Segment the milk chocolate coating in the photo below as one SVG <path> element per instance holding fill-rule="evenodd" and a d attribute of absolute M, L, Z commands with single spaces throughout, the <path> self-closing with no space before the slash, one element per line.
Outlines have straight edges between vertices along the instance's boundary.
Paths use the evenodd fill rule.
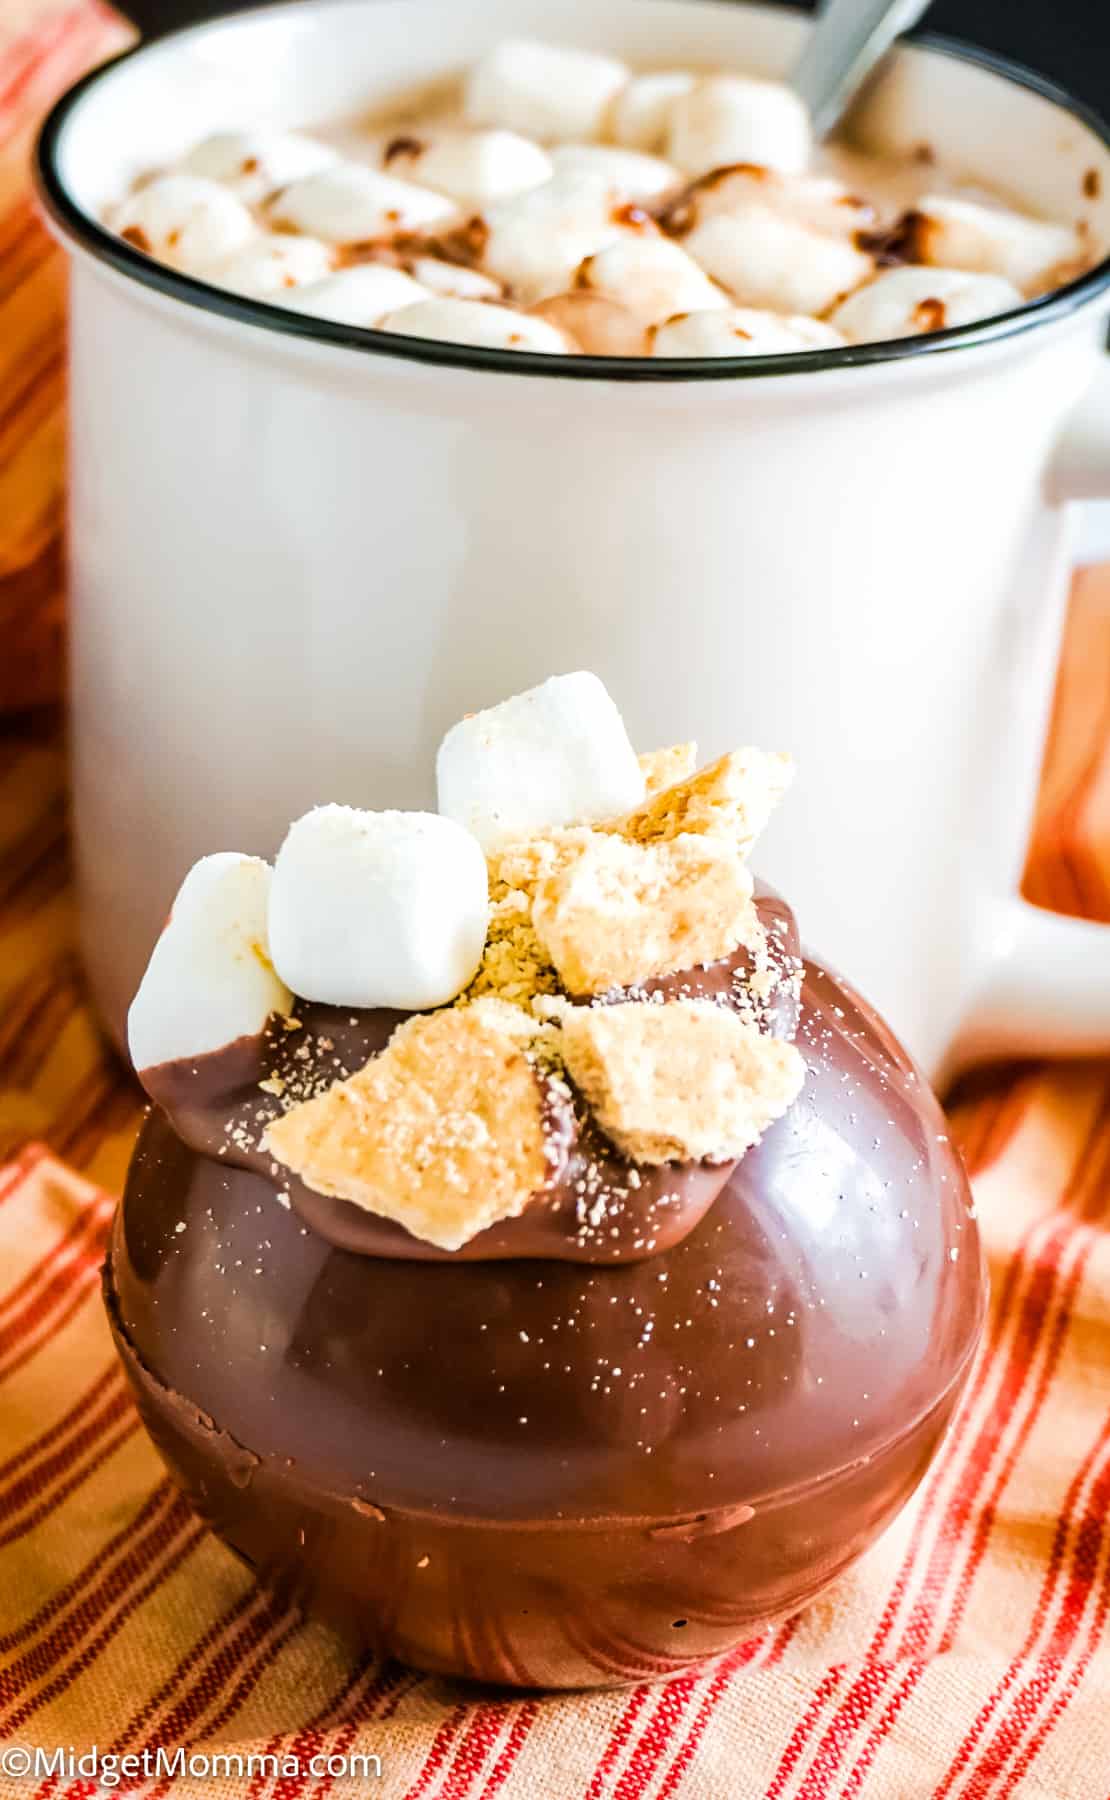
<path fill-rule="evenodd" d="M 108 1313 L 143 1415 L 168 1465 L 221 1536 L 271 1584 L 304 1599 L 359 1639 L 429 1669 L 512 1685 L 581 1686 L 663 1674 L 754 1633 L 816 1595 L 886 1527 L 924 1472 L 960 1391 L 983 1318 L 984 1276 L 966 1179 L 931 1091 L 873 1011 L 818 963 L 807 962 L 797 1040 L 809 1070 L 802 1096 L 738 1165 L 678 1242 L 632 1262 L 584 1264 L 550 1256 L 421 1259 L 344 1250 L 280 1200 L 268 1176 L 186 1147 L 155 1109 L 138 1145 L 105 1272 Z"/>

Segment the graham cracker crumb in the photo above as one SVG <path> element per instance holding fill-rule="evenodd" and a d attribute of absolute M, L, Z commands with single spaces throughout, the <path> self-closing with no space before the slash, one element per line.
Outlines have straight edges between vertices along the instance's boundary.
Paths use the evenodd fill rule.
<path fill-rule="evenodd" d="M 570 994 L 594 995 L 723 958 L 742 943 L 757 942 L 761 930 L 752 900 L 753 880 L 733 845 L 695 834 L 643 845 L 615 835 L 593 832 L 541 882 L 532 907 L 532 921 L 539 942 Z"/>
<path fill-rule="evenodd" d="M 396 1029 L 385 1050 L 350 1078 L 294 1108 L 269 1126 L 263 1146 L 315 1191 L 342 1198 L 404 1226 L 416 1236 L 447 1250 L 456 1249 L 489 1225 L 521 1213 L 531 1198 L 554 1180 L 566 1151 L 549 1122 L 550 1094 L 542 1069 L 554 1059 L 555 1031 L 514 1006 L 485 997 L 470 1005 L 412 1017 Z"/>
<path fill-rule="evenodd" d="M 791 1044 L 764 1035 L 730 1011 L 704 1001 L 677 1001 L 661 1007 L 635 1003 L 578 1008 L 563 1022 L 562 1049 L 567 1072 L 588 1101 L 601 1128 L 625 1154 L 641 1164 L 691 1160 L 728 1161 L 741 1157 L 791 1105 L 804 1085 L 805 1065 L 800 1052 Z"/>
<path fill-rule="evenodd" d="M 697 744 L 692 742 L 659 749 L 641 754 L 638 759 L 645 781 L 646 797 L 650 798 L 659 792 L 689 778 L 695 773 L 697 762 Z"/>
<path fill-rule="evenodd" d="M 644 843 L 669 841 L 684 833 L 729 839 L 746 856 L 793 779 L 794 765 L 790 756 L 749 747 L 732 752 L 647 799 L 646 803 L 612 827 L 631 840 Z"/>

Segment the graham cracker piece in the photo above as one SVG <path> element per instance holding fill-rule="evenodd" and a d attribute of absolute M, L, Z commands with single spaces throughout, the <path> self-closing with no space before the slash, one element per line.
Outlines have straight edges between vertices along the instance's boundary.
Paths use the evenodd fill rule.
<path fill-rule="evenodd" d="M 517 1008 L 487 997 L 467 1006 L 414 1016 L 396 1029 L 385 1050 L 348 1079 L 335 1083 L 325 1094 L 296 1106 L 269 1126 L 263 1146 L 314 1191 L 342 1198 L 403 1226 L 414 1235 L 447 1250 L 457 1249 L 489 1224 L 519 1215 L 534 1195 L 551 1183 L 563 1153 L 549 1124 L 541 1065 L 551 1058 L 556 1032 Z"/>
<path fill-rule="evenodd" d="M 684 833 L 729 839 L 746 856 L 793 779 L 794 765 L 790 756 L 749 747 L 734 751 L 657 793 L 612 828 L 631 840 L 643 843 L 668 841 Z"/>
<path fill-rule="evenodd" d="M 637 758 L 644 777 L 647 798 L 692 776 L 697 766 L 697 743 L 689 742 L 643 753 Z"/>
<path fill-rule="evenodd" d="M 793 1103 L 805 1080 L 805 1063 L 793 1044 L 763 1035 L 731 1011 L 704 1001 L 680 1001 L 659 1005 L 635 1002 L 575 1008 L 562 1023 L 562 1052 L 566 1070 L 591 1107 L 599 1125 L 620 1150 L 636 1162 L 652 1164 L 689 1160 L 728 1161 L 740 1158 Z"/>
<path fill-rule="evenodd" d="M 532 921 L 537 939 L 570 994 L 592 995 L 721 959 L 743 943 L 757 944 L 761 929 L 752 901 L 753 880 L 733 845 L 693 834 L 651 844 L 632 843 L 618 835 L 591 833 L 541 881 L 532 906 Z"/>

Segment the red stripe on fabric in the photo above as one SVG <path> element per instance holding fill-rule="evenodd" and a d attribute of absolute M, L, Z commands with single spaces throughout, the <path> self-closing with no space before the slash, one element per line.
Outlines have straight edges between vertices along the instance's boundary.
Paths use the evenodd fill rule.
<path fill-rule="evenodd" d="M 1056 1537 L 1065 1537 L 1083 1490 L 1090 1484 L 1090 1492 L 1076 1534 L 1067 1584 L 1058 1619 L 1038 1660 L 1042 1665 L 1035 1677 L 1016 1693 L 988 1748 L 983 1753 L 966 1791 L 966 1800 L 980 1800 L 997 1780 L 1056 1683 L 1078 1636 L 1095 1585 L 1110 1501 L 1110 1424 L 1106 1424 L 1070 1487 Z M 1039 1602 L 1022 1654 L 1014 1659 L 998 1692 L 1001 1699 L 1026 1666 L 1044 1624 L 1056 1588 L 1063 1573 L 1061 1556 L 1047 1570 Z M 1096 1608 L 1093 1631 L 1077 1666 L 1088 1664 L 1102 1626 Z M 1045 1737 L 1067 1702 L 1062 1693 L 1044 1723 Z M 1103 1585 L 1103 1617 L 1107 1591 Z"/>
<path fill-rule="evenodd" d="M 361 1683 L 375 1660 L 363 1657 L 325 1706 L 303 1724 L 299 1732 L 291 1737 L 289 1733 L 277 1732 L 266 1744 L 265 1754 L 275 1756 L 292 1755 L 302 1762 L 324 1738 L 324 1722 L 340 1708 L 346 1699 Z M 272 1800 L 294 1800 L 302 1792 L 308 1776 L 296 1777 L 281 1775 L 272 1791 Z M 259 1774 L 252 1778 L 245 1800 L 257 1800 L 267 1776 Z M 381 1685 L 381 1674 L 374 1686 Z"/>
<path fill-rule="evenodd" d="M 113 1205 L 107 1196 L 96 1194 L 76 1212 L 61 1235 L 54 1239 L 42 1255 L 0 1299 L 0 1319 L 5 1319 L 24 1303 L 29 1301 L 45 1282 L 58 1263 L 74 1252 L 87 1237 L 91 1227 L 95 1226 L 98 1215 Z M 0 1332 L 0 1351 L 6 1346 L 8 1330 L 14 1326 L 14 1321 L 10 1321 Z"/>
<path fill-rule="evenodd" d="M 1059 1360 L 1083 1266 L 1094 1242 L 1090 1232 L 1071 1221 L 1053 1226 L 1031 1261 L 1032 1271 L 996 1403 L 968 1454 L 957 1503 L 951 1505 L 939 1532 L 918 1600 L 898 1644 L 899 1656 L 912 1655 L 913 1668 L 888 1706 L 887 1731 L 915 1687 L 926 1665 L 922 1654 L 935 1628 L 954 1559 L 962 1546 L 974 1501 L 1025 1390 L 1051 1311 L 1058 1275 L 1064 1282 L 1040 1372 L 1027 1410 L 982 1508 L 936 1649 L 941 1655 L 951 1647 L 992 1529 L 999 1501 L 1039 1414 Z M 829 1779 L 865 1718 L 869 1670 L 866 1664 L 825 1731 L 815 1756 L 814 1767 L 820 1762 L 824 1779 Z M 1099 1116 L 1078 1157 L 1065 1197 L 1082 1199 L 1104 1145 L 1110 1140 L 1109 1106 Z M 1026 1250 L 1045 1227 L 1039 1223 L 1028 1235 L 1011 1267 L 1027 1260 Z M 861 1753 L 870 1762 L 877 1748 L 878 1731 L 873 1731 Z M 1074 1267 L 1061 1266 L 1070 1247 L 1075 1257 Z M 1003 1416 L 999 1416 L 1004 1396 L 1010 1401 Z M 811 1798 L 804 1787 L 798 1800 Z"/>
<path fill-rule="evenodd" d="M 807 1741 L 826 1703 L 835 1692 L 846 1672 L 845 1664 L 831 1666 L 815 1690 L 809 1705 L 788 1741 L 767 1791 L 766 1800 L 781 1800 L 787 1785 L 804 1752 Z"/>
<path fill-rule="evenodd" d="M 32 1341 L 28 1343 L 0 1369 L 0 1385 L 10 1380 L 38 1355 L 53 1338 L 61 1333 L 99 1285 L 99 1273 L 103 1252 L 99 1252 L 90 1258 L 81 1272 L 68 1301 L 60 1311 L 48 1317 Z"/>
<path fill-rule="evenodd" d="M 146 1533 L 94 1591 L 88 1593 L 73 1613 L 60 1618 L 53 1632 L 0 1672 L 0 1706 L 10 1707 L 16 1698 L 71 1652 L 80 1651 L 89 1633 L 109 1607 L 123 1599 L 128 1606 L 127 1617 L 134 1606 L 128 1594 L 148 1571 L 154 1558 L 182 1539 L 183 1533 L 196 1522 L 181 1496 Z M 5 1730 L 14 1731 L 42 1701 L 40 1696 L 4 1720 Z M 199 1541 L 199 1530 L 189 1533 L 189 1542 Z M 62 1680 L 56 1691 L 61 1692 L 68 1683 Z M 87 1662 L 89 1651 L 84 1650 L 81 1659 Z M 95 1634 L 88 1643 L 100 1643 Z"/>
<path fill-rule="evenodd" d="M 335 1715 L 342 1719 L 343 1709 L 350 1702 L 351 1712 L 341 1725 L 332 1726 L 333 1754 L 343 1756 L 352 1748 L 362 1724 L 377 1716 L 383 1720 L 393 1715 L 405 1695 L 427 1678 L 394 1663 L 385 1664 L 363 1694 L 357 1695 L 357 1688 L 368 1670 L 358 1668 L 327 1705 L 285 1746 L 285 1733 L 271 1741 L 274 1754 L 281 1754 L 283 1748 L 295 1757 L 302 1772 L 295 1776 L 281 1776 L 273 1790 L 271 1800 L 298 1800 L 311 1776 L 307 1766 L 313 1755 L 321 1751 L 328 1736 L 328 1721 Z M 314 1797 L 324 1796 L 334 1784 L 334 1777 L 324 1774 L 313 1791 Z M 257 1799 L 253 1785 L 248 1800 Z"/>
<path fill-rule="evenodd" d="M 4 1170 L 0 1172 L 0 1206 L 12 1197 L 37 1166 L 48 1154 L 46 1147 L 40 1144 L 27 1144 L 8 1164 Z"/>
<path fill-rule="evenodd" d="M 673 1759 L 658 1793 L 657 1800 L 669 1800 L 688 1770 L 699 1747 L 712 1716 L 729 1685 L 732 1675 L 751 1660 L 750 1647 L 744 1644 L 723 1658 L 695 1715 L 688 1733 Z"/>
<path fill-rule="evenodd" d="M 415 1781 L 406 1792 L 403 1800 L 420 1800 L 442 1766 L 452 1745 L 470 1710 L 466 1704 L 458 1704 L 438 1728 L 421 1770 Z"/>
<path fill-rule="evenodd" d="M 0 1495 L 7 1491 L 5 1485 L 30 1463 L 41 1457 L 70 1432 L 77 1423 L 83 1422 L 107 1389 L 123 1388 L 122 1370 L 114 1357 L 112 1361 L 96 1380 L 85 1390 L 61 1418 L 39 1435 L 25 1444 L 0 1466 Z"/>
<path fill-rule="evenodd" d="M 335 1733 L 330 1753 L 336 1755 L 346 1755 L 353 1747 L 361 1724 L 373 1719 L 383 1723 L 394 1715 L 406 1694 L 427 1678 L 413 1671 L 406 1673 L 398 1670 L 385 1685 L 390 1690 L 385 1702 L 378 1711 L 378 1702 L 364 1710 L 357 1708 L 350 1722 L 342 1730 Z M 333 1788 L 336 1777 L 327 1773 L 319 1777 L 311 1800 L 320 1800 Z"/>
<path fill-rule="evenodd" d="M 157 1484 L 135 1516 L 129 1519 L 102 1545 L 95 1555 L 71 1581 L 55 1592 L 35 1614 L 0 1639 L 0 1654 L 5 1654 L 37 1636 L 50 1621 L 66 1608 L 127 1543 L 138 1533 L 163 1509 L 177 1499 L 176 1490 L 167 1479 Z M 0 1671 L 0 1690 L 4 1676 Z"/>
<path fill-rule="evenodd" d="M 511 1710 L 511 1703 L 486 1703 L 472 1710 L 470 1720 L 453 1757 L 437 1800 L 463 1800 L 483 1767 L 498 1737 Z"/>
<path fill-rule="evenodd" d="M 691 1706 L 697 1690 L 705 1675 L 684 1674 L 667 1684 L 660 1696 L 651 1718 L 641 1733 L 635 1748 L 614 1790 L 613 1800 L 640 1800 L 663 1760 L 682 1721 Z"/>
<path fill-rule="evenodd" d="M 490 1800 L 502 1786 L 509 1775 L 532 1728 L 541 1714 L 538 1702 L 530 1701 L 521 1705 L 508 1737 L 483 1787 L 481 1800 Z"/>
<path fill-rule="evenodd" d="M 0 1330 L 0 1373 L 5 1373 L 11 1362 L 11 1354 L 66 1296 L 74 1285 L 93 1272 L 97 1272 L 104 1255 L 106 1230 L 113 1208 L 102 1201 L 88 1208 L 75 1236 L 52 1249 L 40 1264 L 34 1291 L 17 1313 Z"/>
<path fill-rule="evenodd" d="M 122 1426 L 102 1444 L 96 1454 L 80 1467 L 64 1482 L 44 1498 L 37 1507 L 17 1520 L 15 1524 L 0 1536 L 0 1549 L 4 1549 L 27 1535 L 53 1513 L 109 1461 L 121 1447 L 140 1430 L 140 1421 L 121 1398 L 121 1410 L 127 1411 Z"/>
<path fill-rule="evenodd" d="M 607 1778 L 616 1762 L 630 1740 L 635 1722 L 651 1695 L 652 1689 L 641 1685 L 631 1693 L 626 1700 L 620 1717 L 613 1729 L 608 1743 L 596 1767 L 589 1786 L 583 1800 L 601 1800 Z"/>

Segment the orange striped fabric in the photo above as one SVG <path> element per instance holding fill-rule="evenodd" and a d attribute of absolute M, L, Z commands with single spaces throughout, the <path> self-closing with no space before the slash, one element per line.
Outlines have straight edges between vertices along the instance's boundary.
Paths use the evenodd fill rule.
<path fill-rule="evenodd" d="M 112 1352 L 97 1293 L 97 1265 L 140 1112 L 136 1088 L 99 1040 L 82 994 L 66 853 L 64 765 L 54 712 L 0 721 L 0 1796 L 88 1800 L 115 1790 L 112 1757 L 141 1758 L 122 1791 L 223 1800 L 314 1800 L 377 1793 L 391 1800 L 962 1800 L 1102 1800 L 1110 1775 L 1110 1065 L 1021 1067 L 980 1076 L 953 1099 L 953 1121 L 971 1168 L 994 1283 L 990 1331 L 960 1414 L 921 1492 L 885 1538 L 826 1600 L 724 1658 L 660 1685 L 589 1696 L 503 1698 L 344 1654 L 325 1629 L 273 1604 L 190 1514 L 145 1439 Z M 26 151 L 28 113 L 121 34 L 113 18 L 85 0 L 18 36 L 0 30 L 0 358 L 0 639 L 5 647 L 0 695 L 23 702 L 48 689 L 58 622 L 58 271 L 13 175 Z M 1110 921 L 1110 569 L 1078 578 L 1025 890 L 1038 903 Z"/>

